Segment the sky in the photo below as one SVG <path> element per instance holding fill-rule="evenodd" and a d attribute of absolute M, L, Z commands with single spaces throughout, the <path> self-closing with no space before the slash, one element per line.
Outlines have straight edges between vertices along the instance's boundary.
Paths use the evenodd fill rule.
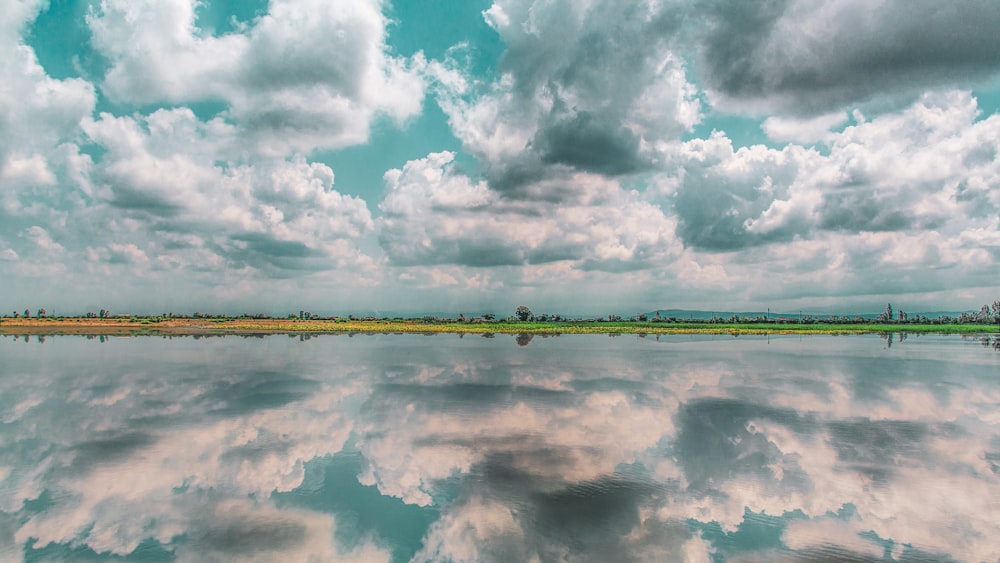
<path fill-rule="evenodd" d="M 106 308 L 116 312 L 423 312 L 510 313 L 521 303 L 538 312 L 573 314 L 629 313 L 660 308 L 877 312 L 886 304 L 910 311 L 973 309 L 999 298 L 1000 250 L 1000 4 L 990 0 L 941 3 L 928 0 L 772 0 L 757 2 L 714 0 L 270 0 L 6 0 L 0 24 L 0 308 L 70 314 Z"/>

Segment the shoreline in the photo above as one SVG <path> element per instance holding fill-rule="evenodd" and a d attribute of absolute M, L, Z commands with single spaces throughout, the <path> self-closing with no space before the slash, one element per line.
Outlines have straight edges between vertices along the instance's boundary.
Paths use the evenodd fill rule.
<path fill-rule="evenodd" d="M 349 333 L 396 334 L 400 333 L 427 334 L 441 333 L 464 334 L 722 334 L 742 335 L 791 334 L 994 334 L 999 332 L 996 325 L 873 324 L 723 323 L 609 322 L 483 322 L 465 323 L 445 321 L 431 322 L 420 320 L 358 320 L 336 319 L 310 320 L 288 319 L 234 319 L 154 318 L 108 319 L 76 317 L 72 318 L 0 318 L 0 335 L 64 335 L 149 336 L 305 334 L 342 334 Z"/>

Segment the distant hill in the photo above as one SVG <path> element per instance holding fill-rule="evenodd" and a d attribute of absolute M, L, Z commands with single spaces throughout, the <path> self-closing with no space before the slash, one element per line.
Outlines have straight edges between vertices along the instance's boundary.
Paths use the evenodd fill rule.
<path fill-rule="evenodd" d="M 799 311 L 789 312 L 773 311 L 721 311 L 687 310 L 683 309 L 660 309 L 646 313 L 648 317 L 653 318 L 659 313 L 660 318 L 668 318 L 706 320 L 716 317 L 728 318 L 734 315 L 749 318 L 760 317 L 797 319 L 800 315 Z M 882 311 L 871 313 L 851 313 L 811 312 L 803 309 L 801 316 L 807 316 L 824 319 L 833 316 L 844 316 L 852 319 L 858 317 L 869 319 L 876 319 Z M 943 316 L 958 317 L 963 312 L 949 311 L 917 312 L 906 311 L 910 318 L 924 316 L 930 319 L 935 319 Z"/>

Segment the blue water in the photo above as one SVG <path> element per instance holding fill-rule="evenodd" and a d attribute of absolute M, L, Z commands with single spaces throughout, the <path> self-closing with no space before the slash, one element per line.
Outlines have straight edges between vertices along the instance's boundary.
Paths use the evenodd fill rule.
<path fill-rule="evenodd" d="M 378 335 L 269 336 L 261 337 L 0 337 L 0 561 L 999 561 L 1000 546 L 1000 345 L 994 338 L 841 336 L 776 337 L 563 335 L 558 337 Z"/>

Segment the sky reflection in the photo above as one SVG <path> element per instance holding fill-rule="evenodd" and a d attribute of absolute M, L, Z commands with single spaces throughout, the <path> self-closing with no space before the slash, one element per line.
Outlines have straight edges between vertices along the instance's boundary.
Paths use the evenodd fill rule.
<path fill-rule="evenodd" d="M 1000 358 L 992 346 L 953 337 L 920 336 L 887 346 L 878 336 L 746 338 L 566 336 L 536 339 L 380 335 L 348 336 L 189 339 L 49 337 L 43 344 L 0 338 L 0 559 L 12 560 L 127 558 L 131 560 L 544 561 L 943 560 L 996 561 L 995 537 L 1000 536 L 1000 383 L 996 379 Z"/>

